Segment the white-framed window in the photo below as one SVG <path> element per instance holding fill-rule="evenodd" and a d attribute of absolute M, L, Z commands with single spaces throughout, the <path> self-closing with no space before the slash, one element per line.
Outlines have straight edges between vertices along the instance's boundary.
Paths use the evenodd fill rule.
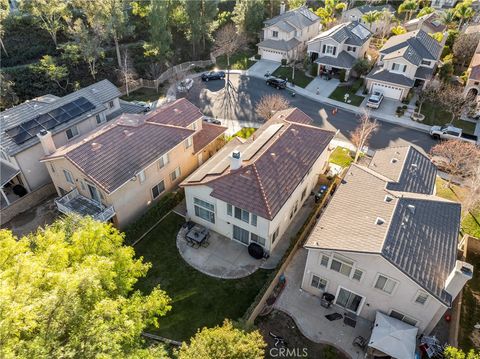
<path fill-rule="evenodd" d="M 69 140 L 79 135 L 78 129 L 77 126 L 73 126 L 71 127 L 65 131 L 67 139 Z"/>
<path fill-rule="evenodd" d="M 278 38 L 278 31 L 272 31 L 272 37 L 274 38 Z"/>
<path fill-rule="evenodd" d="M 361 279 L 363 275 L 363 271 L 359 269 L 355 269 L 353 274 L 352 279 L 357 281 L 361 281 Z"/>
<path fill-rule="evenodd" d="M 140 184 L 144 183 L 146 179 L 145 171 L 143 170 L 138 173 L 138 177 Z"/>
<path fill-rule="evenodd" d="M 113 108 L 114 106 L 114 101 L 110 101 L 109 104 L 109 108 Z"/>
<path fill-rule="evenodd" d="M 379 274 L 375 283 L 375 288 L 383 291 L 389 294 L 392 294 L 395 288 L 397 283 L 396 281 L 381 274 Z"/>
<path fill-rule="evenodd" d="M 50 168 L 53 174 L 54 172 L 55 174 L 55 167 L 53 163 L 52 162 L 48 163 L 50 164 Z"/>
<path fill-rule="evenodd" d="M 431 65 L 431 61 L 426 60 L 422 60 L 421 63 L 423 65 L 429 66 Z"/>
<path fill-rule="evenodd" d="M 187 149 L 192 146 L 193 143 L 192 138 L 191 136 L 186 139 L 184 145 L 185 143 L 185 148 Z"/>
<path fill-rule="evenodd" d="M 340 273 L 348 277 L 350 277 L 350 275 L 352 271 L 353 266 L 353 262 L 334 254 L 334 255 L 331 261 L 330 268 L 330 269 Z"/>
<path fill-rule="evenodd" d="M 231 204 L 227 204 L 227 215 L 232 216 L 232 206 Z"/>
<path fill-rule="evenodd" d="M 253 226 L 257 226 L 257 215 L 256 215 L 252 213 L 251 216 L 251 225 Z"/>
<path fill-rule="evenodd" d="M 215 209 L 214 205 L 208 202 L 199 199 L 194 197 L 194 205 L 195 215 L 209 222 L 214 223 L 215 223 Z"/>
<path fill-rule="evenodd" d="M 198 127 L 197 128 L 197 123 L 195 122 L 193 122 L 191 126 L 194 131 L 196 131 Z"/>
<path fill-rule="evenodd" d="M 249 231 L 235 225 L 233 225 L 233 239 L 237 240 L 238 241 L 247 245 L 249 244 L 249 239 L 250 235 Z"/>
<path fill-rule="evenodd" d="M 325 53 L 330 54 L 332 54 L 333 55 L 335 51 L 335 47 L 330 45 L 326 45 L 325 52 Z"/>
<path fill-rule="evenodd" d="M 250 236 L 251 241 L 256 243 L 262 246 L 265 246 L 266 240 L 263 238 L 255 234 L 256 233 L 251 233 L 251 238 Z"/>
<path fill-rule="evenodd" d="M 170 174 L 170 178 L 172 182 L 179 178 L 181 174 L 180 167 L 178 167 Z"/>
<path fill-rule="evenodd" d="M 325 291 L 327 286 L 328 282 L 326 279 L 318 277 L 319 276 L 313 275 L 312 274 L 311 282 L 311 286 L 320 290 Z"/>
<path fill-rule="evenodd" d="M 425 304 L 428 298 L 428 294 L 426 292 L 420 291 L 416 294 L 415 303 L 423 305 Z"/>
<path fill-rule="evenodd" d="M 72 175 L 70 171 L 64 169 L 63 171 L 66 181 L 71 184 L 74 184 L 74 180 Z"/>
<path fill-rule="evenodd" d="M 163 179 L 161 182 L 160 182 L 155 186 L 151 189 L 152 193 L 153 200 L 160 196 L 165 190 L 165 184 Z"/>
<path fill-rule="evenodd" d="M 159 167 L 160 169 L 166 166 L 169 162 L 169 155 L 170 154 L 166 153 L 161 157 L 160 156 L 159 163 Z"/>
<path fill-rule="evenodd" d="M 301 200 L 303 200 L 305 198 L 307 189 L 306 187 L 302 192 L 301 196 Z"/>
<path fill-rule="evenodd" d="M 275 231 L 272 236 L 272 245 L 278 237 L 279 233 L 279 226 Z"/>
<path fill-rule="evenodd" d="M 247 211 L 237 207 L 235 207 L 234 210 L 234 217 L 247 223 L 249 223 L 249 221 L 250 213 Z"/>
<path fill-rule="evenodd" d="M 393 63 L 392 66 L 392 71 L 399 72 L 405 72 L 407 67 L 407 65 L 395 63 Z"/>
<path fill-rule="evenodd" d="M 354 46 L 347 46 L 347 51 L 354 52 L 356 52 L 356 47 Z"/>
<path fill-rule="evenodd" d="M 86 191 L 86 187 L 85 183 L 83 179 L 80 180 L 81 188 L 82 190 Z"/>
<path fill-rule="evenodd" d="M 106 122 L 106 120 L 105 116 L 104 116 L 101 114 L 97 114 L 96 117 L 96 123 L 99 124 Z"/>
<path fill-rule="evenodd" d="M 402 321 L 413 326 L 417 326 L 415 325 L 419 322 L 418 321 L 402 313 L 395 310 L 391 310 L 390 315 L 392 317 Z"/>
<path fill-rule="evenodd" d="M 324 254 L 321 255 L 320 264 L 322 266 L 328 268 L 328 264 L 329 264 L 330 257 Z"/>

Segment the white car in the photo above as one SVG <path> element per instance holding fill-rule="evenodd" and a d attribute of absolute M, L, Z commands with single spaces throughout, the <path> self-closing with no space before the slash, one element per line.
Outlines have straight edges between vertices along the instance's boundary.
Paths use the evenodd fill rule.
<path fill-rule="evenodd" d="M 192 88 L 193 84 L 193 79 L 189 78 L 179 82 L 177 86 L 177 91 L 180 92 L 187 92 Z"/>
<path fill-rule="evenodd" d="M 379 91 L 374 91 L 372 95 L 369 98 L 367 102 L 366 106 L 374 109 L 378 109 L 384 97 L 383 93 Z"/>

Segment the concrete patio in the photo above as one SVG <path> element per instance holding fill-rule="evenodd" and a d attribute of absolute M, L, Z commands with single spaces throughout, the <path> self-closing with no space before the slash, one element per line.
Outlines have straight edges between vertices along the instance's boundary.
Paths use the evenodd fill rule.
<path fill-rule="evenodd" d="M 320 76 L 316 76 L 304 89 L 316 95 L 322 96 L 325 97 L 329 97 L 332 92 L 336 89 L 340 82 L 338 79 L 333 78 L 329 80 L 322 79 Z M 317 88 L 319 92 L 317 95 Z"/>
<path fill-rule="evenodd" d="M 336 312 L 342 314 L 346 311 L 343 308 L 334 306 L 328 309 L 325 308 L 320 305 L 320 298 L 303 291 L 300 287 L 305 266 L 307 251 L 301 248 L 297 253 L 288 267 L 285 273 L 287 285 L 274 305 L 275 308 L 288 314 L 294 319 L 302 334 L 314 342 L 331 344 L 352 358 L 355 359 L 364 357 L 365 353 L 359 347 L 351 345 L 357 336 L 361 336 L 367 339 L 370 338 L 372 322 L 359 317 L 355 328 L 345 325 L 342 320 L 329 321 L 325 316 Z"/>

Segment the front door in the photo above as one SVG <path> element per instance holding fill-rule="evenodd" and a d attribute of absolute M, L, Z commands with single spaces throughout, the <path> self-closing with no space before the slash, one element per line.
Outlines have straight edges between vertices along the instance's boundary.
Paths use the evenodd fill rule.
<path fill-rule="evenodd" d="M 99 193 L 96 187 L 92 185 L 87 183 L 87 185 L 89 192 L 91 198 L 95 201 L 99 203 L 101 203 L 101 201 Z"/>
<path fill-rule="evenodd" d="M 233 225 L 233 239 L 234 239 L 246 245 L 250 244 L 249 243 L 249 231 L 246 230 L 240 227 Z"/>
<path fill-rule="evenodd" d="M 357 314 L 360 308 L 360 306 L 364 297 L 358 295 L 343 288 L 340 288 L 335 304 L 340 306 L 348 310 Z"/>

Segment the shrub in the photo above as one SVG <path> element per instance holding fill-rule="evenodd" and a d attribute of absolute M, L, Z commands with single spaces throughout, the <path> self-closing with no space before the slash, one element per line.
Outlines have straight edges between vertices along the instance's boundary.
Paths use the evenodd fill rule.
<path fill-rule="evenodd" d="M 351 88 L 351 93 L 356 93 L 363 85 L 363 79 L 359 78 L 360 79 L 355 80 L 352 85 Z"/>
<path fill-rule="evenodd" d="M 343 68 L 342 70 L 340 70 L 339 74 L 339 78 L 341 82 L 345 82 L 346 72 L 345 68 L 344 70 Z"/>
<path fill-rule="evenodd" d="M 310 71 L 310 74 L 313 76 L 317 76 L 318 74 L 318 64 L 316 63 L 312 63 Z"/>
<path fill-rule="evenodd" d="M 259 54 L 255 54 L 255 59 L 260 60 L 261 59 L 261 55 Z"/>
<path fill-rule="evenodd" d="M 402 105 L 402 109 L 405 110 L 409 107 L 406 105 Z"/>
<path fill-rule="evenodd" d="M 287 59 L 282 59 L 281 61 L 281 65 L 284 66 L 288 65 L 287 64 Z"/>

